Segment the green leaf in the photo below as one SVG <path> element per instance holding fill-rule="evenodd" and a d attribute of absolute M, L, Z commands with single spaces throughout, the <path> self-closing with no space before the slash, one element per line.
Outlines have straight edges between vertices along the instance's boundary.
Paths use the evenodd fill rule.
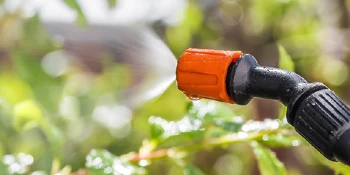
<path fill-rule="evenodd" d="M 321 153 L 314 149 L 312 149 L 312 152 L 316 159 L 322 164 L 333 170 L 335 175 L 350 175 L 350 167 L 339 162 L 334 162 L 329 160 L 324 157 Z"/>
<path fill-rule="evenodd" d="M 34 127 L 39 126 L 43 118 L 42 112 L 40 108 L 36 103 L 35 101 L 31 100 L 26 100 L 24 101 L 19 103 L 14 106 L 14 115 L 13 122 L 14 128 L 20 131 L 22 131 L 33 128 Z"/>
<path fill-rule="evenodd" d="M 53 44 L 51 41 L 51 37 L 44 27 L 43 27 L 42 23 L 38 14 L 36 14 L 36 15 L 24 21 L 23 25 L 22 26 L 22 30 L 23 34 L 22 39 L 20 43 L 20 47 L 16 47 L 24 51 L 25 51 L 34 55 L 37 55 L 44 54 L 51 51 L 55 49 Z"/>
<path fill-rule="evenodd" d="M 279 64 L 279 68 L 291 71 L 294 71 L 295 70 L 295 66 L 293 61 L 291 57 L 290 57 L 286 51 L 283 46 L 279 45 L 278 46 L 279 53 L 280 55 Z"/>
<path fill-rule="evenodd" d="M 184 175 L 205 175 L 201 170 L 196 167 L 192 165 L 186 165 L 184 168 Z"/>
<path fill-rule="evenodd" d="M 20 102 L 24 100 L 32 97 L 32 93 L 29 85 L 27 84 L 23 81 L 17 76 L 11 73 L 1 73 L 0 78 L 0 97 L 4 99 L 9 104 L 13 105 Z"/>
<path fill-rule="evenodd" d="M 175 122 L 176 121 L 170 121 L 170 122 L 160 117 L 155 117 L 153 116 L 149 118 L 149 122 L 151 130 L 151 136 L 153 140 L 162 141 L 163 141 L 170 138 L 174 136 L 186 136 L 194 139 L 203 136 L 202 123 L 200 120 L 191 118 L 187 116 L 180 120 Z"/>
<path fill-rule="evenodd" d="M 79 4 L 76 0 L 64 0 L 64 1 L 70 8 L 74 9 L 77 13 L 77 17 L 76 21 L 78 25 L 82 26 L 86 26 L 87 24 L 88 23 L 86 18 Z"/>
<path fill-rule="evenodd" d="M 286 118 L 287 107 L 283 105 L 281 105 L 280 110 L 279 117 L 278 117 L 281 121 L 284 120 L 285 116 Z"/>
<path fill-rule="evenodd" d="M 199 6 L 195 3 L 189 2 L 183 16 L 186 17 L 182 19 L 182 21 L 177 25 L 179 26 L 171 27 L 167 28 L 166 33 L 166 37 L 167 43 L 172 50 L 177 54 L 181 53 L 191 45 L 192 41 L 192 36 L 197 33 L 201 28 L 203 21 L 203 19 L 202 12 Z"/>
<path fill-rule="evenodd" d="M 140 167 L 138 167 L 126 162 L 124 162 L 118 157 L 105 150 L 99 150 L 95 149 L 90 151 L 86 158 L 86 166 L 89 175 L 97 175 L 104 174 L 108 175 L 119 174 L 127 174 L 138 175 L 142 175 L 146 173 L 144 169 Z"/>
<path fill-rule="evenodd" d="M 202 11 L 198 5 L 198 4 L 191 2 L 188 3 L 184 16 L 187 17 L 183 19 L 182 24 L 186 26 L 186 28 L 190 29 L 192 33 L 197 33 L 201 28 L 201 26 L 203 22 L 203 18 Z"/>
<path fill-rule="evenodd" d="M 42 68 L 40 60 L 36 58 L 32 55 L 24 51 L 13 51 L 13 57 L 14 67 L 20 78 L 28 84 L 33 92 L 36 100 L 45 110 L 52 112 L 56 112 L 61 98 L 62 97 L 63 87 L 61 79 L 52 77 L 45 73 Z"/>
<path fill-rule="evenodd" d="M 240 131 L 241 128 L 244 123 L 244 122 L 243 118 L 239 116 L 235 116 L 233 112 L 226 104 L 212 101 L 200 100 L 202 101 L 194 102 L 193 101 L 192 106 L 189 107 L 189 113 L 188 115 L 192 118 L 198 119 L 202 121 L 204 124 L 202 125 L 211 126 L 215 126 L 220 128 L 227 132 L 236 132 Z"/>
<path fill-rule="evenodd" d="M 331 162 L 333 163 L 332 167 L 333 167 L 332 169 L 334 170 L 336 175 L 350 175 L 350 167 L 339 162 Z"/>
<path fill-rule="evenodd" d="M 275 119 L 266 119 L 262 121 L 257 121 L 251 120 L 247 121 L 242 127 L 242 131 L 245 132 L 258 132 L 263 131 L 274 130 L 280 128 L 282 126 L 283 126 L 280 121 L 281 120 Z"/>
<path fill-rule="evenodd" d="M 110 8 L 114 8 L 116 6 L 117 2 L 117 0 L 107 0 L 108 4 Z"/>
<path fill-rule="evenodd" d="M 61 131 L 55 126 L 51 124 L 46 124 L 45 129 L 43 129 L 51 146 L 51 149 L 55 156 L 55 157 L 60 158 L 62 158 L 62 151 L 61 153 L 64 143 L 64 137 Z M 45 127 L 43 126 L 42 126 L 43 128 Z"/>
<path fill-rule="evenodd" d="M 188 109 L 188 114 L 182 119 L 178 121 L 168 121 L 160 117 L 150 117 L 149 120 L 151 135 L 153 140 L 163 141 L 170 138 L 174 138 L 175 135 L 178 138 L 182 137 L 187 137 L 191 139 L 195 139 L 202 138 L 206 129 L 215 127 L 212 131 L 216 132 L 210 135 L 219 136 L 228 133 L 234 132 L 239 132 L 245 121 L 240 117 L 235 116 L 231 109 L 222 103 L 215 102 L 211 101 L 202 100 L 197 102 L 193 102 Z"/>
<path fill-rule="evenodd" d="M 284 135 L 280 133 L 276 134 L 273 134 L 265 135 L 260 139 L 258 140 L 261 144 L 272 147 L 278 147 L 276 148 L 282 147 L 286 148 L 299 146 L 301 143 L 300 136 L 298 135 Z"/>
<path fill-rule="evenodd" d="M 208 100 L 199 100 L 201 101 L 196 101 L 191 104 L 193 105 L 189 107 L 189 111 L 188 115 L 194 118 L 196 118 L 205 121 L 212 121 L 218 118 L 223 119 L 232 119 L 234 115 L 233 111 L 228 107 L 225 104 Z"/>
<path fill-rule="evenodd" d="M 279 161 L 276 156 L 274 152 L 273 152 L 269 149 L 259 144 L 258 142 L 254 141 L 253 141 L 251 145 L 253 147 L 253 151 L 256 158 L 258 162 L 258 164 L 261 175 L 284 175 L 286 174 L 286 170 L 282 162 Z"/>

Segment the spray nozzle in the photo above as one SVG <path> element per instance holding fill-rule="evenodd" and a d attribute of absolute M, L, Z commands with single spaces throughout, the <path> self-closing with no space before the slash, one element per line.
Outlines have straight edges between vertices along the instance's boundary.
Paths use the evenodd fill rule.
<path fill-rule="evenodd" d="M 228 67 L 240 57 L 242 53 L 239 51 L 219 51 L 215 50 L 193 49 L 187 49 L 178 62 L 176 72 L 177 82 L 178 88 L 186 94 L 189 98 L 194 99 L 206 98 L 229 103 L 234 103 L 229 95 L 228 95 L 226 87 L 226 78 Z"/>
<path fill-rule="evenodd" d="M 251 55 L 247 54 L 243 54 L 239 51 L 223 51 L 196 49 L 189 49 L 179 58 L 176 74 L 177 78 L 178 88 L 191 98 L 205 98 L 219 101 L 244 105 L 248 103 L 253 97 L 257 97 L 275 99 L 280 101 L 287 106 L 287 119 L 290 124 L 294 126 L 296 131 L 301 135 L 312 145 L 327 158 L 334 161 L 340 161 L 350 166 L 350 108 L 339 99 L 334 92 L 329 89 L 323 83 L 309 83 L 299 75 L 289 71 L 276 68 L 259 66 L 255 58 Z"/>

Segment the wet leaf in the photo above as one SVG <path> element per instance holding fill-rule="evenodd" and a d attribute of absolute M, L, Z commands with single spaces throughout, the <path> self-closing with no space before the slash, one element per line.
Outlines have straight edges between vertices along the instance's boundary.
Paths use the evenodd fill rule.
<path fill-rule="evenodd" d="M 186 165 L 184 168 L 184 175 L 205 175 L 201 170 L 196 167 L 192 165 Z"/>
<path fill-rule="evenodd" d="M 202 100 L 197 102 L 193 102 L 191 106 L 189 108 L 189 113 L 188 115 L 192 118 L 198 119 L 202 121 L 204 125 L 215 126 L 219 127 L 228 132 L 236 132 L 240 131 L 241 128 L 244 123 L 244 122 L 243 118 L 239 116 L 235 116 L 233 112 L 229 107 L 222 103 Z"/>
<path fill-rule="evenodd" d="M 99 150 L 95 149 L 90 151 L 89 155 L 87 155 L 86 160 L 86 166 L 89 175 L 98 175 L 102 174 L 111 175 L 115 174 L 128 175 L 142 175 L 146 173 L 144 169 L 140 167 L 135 166 L 126 162 L 121 161 L 118 157 L 105 150 Z"/>
<path fill-rule="evenodd" d="M 76 21 L 78 25 L 82 26 L 86 26 L 87 24 L 87 20 L 78 2 L 76 1 L 78 0 L 64 0 L 64 1 L 70 8 L 74 9 L 77 13 L 77 17 Z"/>
<path fill-rule="evenodd" d="M 32 156 L 28 154 L 20 153 L 16 155 L 6 155 L 2 157 L 0 164 L 0 174 L 29 174 L 29 167 L 33 164 L 34 160 Z"/>
<path fill-rule="evenodd" d="M 202 100 L 198 101 L 192 102 L 192 104 L 189 108 L 189 116 L 194 117 L 192 118 L 197 118 L 204 121 L 211 121 L 217 118 L 225 119 L 232 118 L 234 115 L 231 109 L 230 109 L 226 106 L 224 104 L 212 101 L 206 100 Z"/>
<path fill-rule="evenodd" d="M 211 101 L 202 100 L 200 101 L 194 102 L 189 106 L 188 110 L 188 114 L 182 119 L 178 121 L 168 121 L 160 117 L 151 117 L 149 121 L 151 132 L 152 139 L 155 139 L 159 141 L 163 141 L 172 137 L 177 136 L 177 138 L 181 137 L 181 136 L 190 138 L 191 139 L 198 139 L 203 137 L 205 130 L 209 128 L 214 128 L 210 131 L 215 131 L 209 136 L 219 136 L 228 133 L 232 133 L 239 132 L 244 123 L 243 118 L 235 116 L 231 109 L 224 105 L 223 104 Z"/>
<path fill-rule="evenodd" d="M 263 146 L 257 142 L 253 141 L 251 145 L 252 145 L 254 154 L 258 162 L 259 169 L 261 174 L 264 175 L 284 175 L 286 174 L 286 170 L 282 162 L 279 161 L 276 156 L 274 152 L 273 152 L 269 149 Z"/>
<path fill-rule="evenodd" d="M 35 101 L 31 100 L 26 100 L 24 101 L 19 103 L 14 106 L 14 113 L 13 124 L 14 128 L 20 131 L 22 131 L 33 128 L 34 127 L 39 126 L 43 118 L 41 109 L 40 108 Z"/>
<path fill-rule="evenodd" d="M 277 129 L 281 127 L 281 123 L 280 120 L 274 119 L 266 119 L 262 121 L 257 121 L 251 120 L 247 121 L 242 127 L 242 131 L 245 132 L 258 132 L 262 131 L 273 130 Z"/>
<path fill-rule="evenodd" d="M 278 147 L 276 148 L 282 147 L 286 148 L 299 146 L 301 143 L 300 136 L 295 134 L 296 135 L 284 135 L 280 133 L 276 134 L 273 134 L 265 135 L 260 139 L 258 140 L 261 144 L 266 145 L 270 147 Z"/>
<path fill-rule="evenodd" d="M 153 140 L 163 141 L 170 138 L 174 136 L 186 136 L 192 138 L 199 138 L 203 136 L 202 123 L 200 120 L 191 118 L 187 116 L 186 116 L 182 119 L 178 121 L 168 121 L 160 117 L 155 117 L 153 116 L 149 118 L 149 122 L 151 130 L 151 136 Z"/>
<path fill-rule="evenodd" d="M 278 44 L 279 55 L 280 53 L 279 64 L 279 68 L 291 71 L 294 71 L 295 70 L 295 66 L 293 61 L 291 57 L 290 57 L 286 51 L 283 46 L 279 45 Z"/>

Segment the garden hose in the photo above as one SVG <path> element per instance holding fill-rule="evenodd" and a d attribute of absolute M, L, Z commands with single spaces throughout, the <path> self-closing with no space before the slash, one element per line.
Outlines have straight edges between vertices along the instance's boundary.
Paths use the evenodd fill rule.
<path fill-rule="evenodd" d="M 244 54 L 239 51 L 224 51 L 200 49 L 187 49 L 179 59 L 176 71 L 177 83 L 179 90 L 183 91 L 189 98 L 194 99 L 205 98 L 223 102 L 234 103 L 241 105 L 245 105 L 254 97 L 258 97 L 278 100 L 288 107 L 286 116 L 289 123 L 294 126 L 296 131 L 302 136 L 321 153 L 330 160 L 343 162 L 345 164 L 350 165 L 350 108 L 343 102 L 339 98 L 335 93 L 322 83 L 309 83 L 303 78 L 297 74 L 289 71 L 276 68 L 260 66 L 252 55 Z"/>

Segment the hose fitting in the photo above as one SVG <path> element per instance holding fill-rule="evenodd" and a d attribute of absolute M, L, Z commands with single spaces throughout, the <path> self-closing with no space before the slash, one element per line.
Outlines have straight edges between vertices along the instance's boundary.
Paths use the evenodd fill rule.
<path fill-rule="evenodd" d="M 178 62 L 177 71 L 177 78 L 178 88 L 190 97 L 196 97 L 205 98 L 242 105 L 247 104 L 253 97 L 257 97 L 278 100 L 287 106 L 287 120 L 295 129 L 303 137 L 321 153 L 330 160 L 335 161 L 340 161 L 350 166 L 350 108 L 346 105 L 337 97 L 335 93 L 322 83 L 309 83 L 303 78 L 297 74 L 289 71 L 276 68 L 259 66 L 256 60 L 252 55 L 246 54 L 242 54 L 238 51 L 234 52 L 196 49 L 189 49 L 183 54 Z"/>

